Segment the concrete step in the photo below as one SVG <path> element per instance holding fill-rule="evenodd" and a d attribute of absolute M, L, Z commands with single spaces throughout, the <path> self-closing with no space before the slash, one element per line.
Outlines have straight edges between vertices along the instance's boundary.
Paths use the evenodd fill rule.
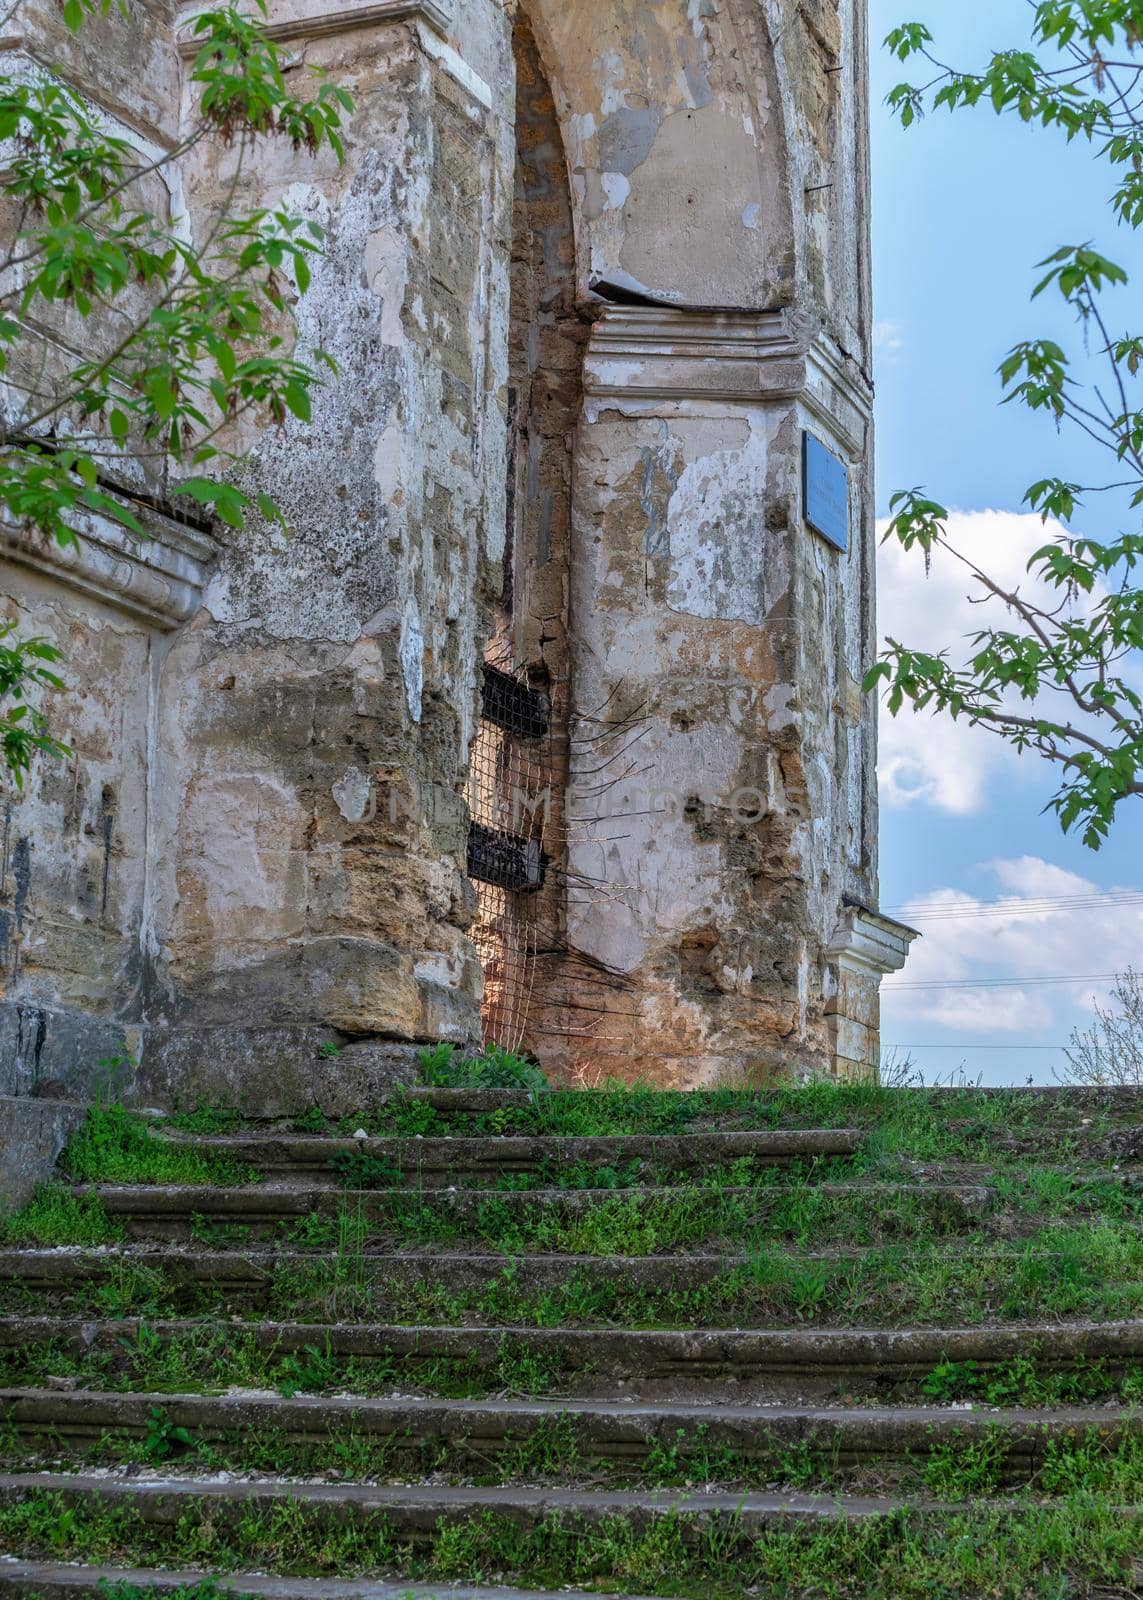
<path fill-rule="evenodd" d="M 434 1584 L 385 1582 L 366 1579 L 308 1579 L 301 1577 L 270 1577 L 260 1573 L 230 1573 L 223 1579 L 208 1571 L 73 1565 L 48 1561 L 22 1561 L 0 1555 L 0 1596 L 5 1600 L 92 1600 L 106 1600 L 106 1589 L 122 1586 L 140 1590 L 159 1598 L 215 1580 L 222 1595 L 253 1596 L 260 1600 L 557 1600 L 552 1592 L 491 1587 L 484 1585 L 442 1583 Z M 613 1596 L 560 1589 L 559 1600 L 619 1600 Z"/>
<path fill-rule="evenodd" d="M 713 1471 L 732 1483 L 751 1465 L 781 1483 L 784 1452 L 795 1446 L 818 1453 L 830 1478 L 875 1465 L 882 1476 L 916 1465 L 935 1450 L 969 1449 L 986 1441 L 997 1454 L 997 1480 L 1012 1486 L 1027 1482 L 1043 1463 L 1051 1441 L 1088 1442 L 1110 1450 L 1129 1438 L 1143 1439 L 1143 1416 L 1118 1406 L 969 1410 L 941 1407 L 829 1407 L 706 1404 L 573 1399 L 472 1401 L 299 1395 L 64 1392 L 32 1389 L 0 1391 L 0 1417 L 11 1435 L 25 1441 L 86 1450 L 108 1439 L 145 1439 L 157 1407 L 172 1427 L 186 1428 L 199 1446 L 218 1445 L 233 1453 L 235 1470 L 243 1471 L 242 1441 L 268 1434 L 295 1471 L 321 1472 L 342 1462 L 329 1447 L 350 1440 L 384 1445 L 384 1476 L 422 1470 L 427 1459 L 448 1476 L 483 1476 L 499 1456 L 528 1477 L 545 1473 L 543 1453 L 519 1469 L 513 1455 L 529 1444 L 574 1443 L 578 1467 L 602 1462 L 638 1475 L 653 1450 L 669 1450 L 705 1477 Z M 546 1471 L 562 1477 L 568 1469 L 549 1466 Z"/>
<path fill-rule="evenodd" d="M 335 1163 L 346 1156 L 368 1159 L 401 1174 L 407 1183 L 432 1188 L 446 1187 L 455 1177 L 490 1178 L 575 1167 L 627 1167 L 637 1162 L 643 1174 L 703 1173 L 744 1159 L 759 1167 L 787 1166 L 793 1163 L 853 1156 L 862 1138 L 854 1129 L 820 1130 L 804 1130 L 598 1137 L 482 1136 L 391 1138 L 329 1138 L 265 1133 L 207 1137 L 168 1133 L 160 1136 L 247 1164 L 254 1173 L 277 1180 L 343 1185 Z"/>
<path fill-rule="evenodd" d="M 0 1285 L 16 1286 L 39 1295 L 64 1296 L 86 1285 L 101 1285 L 126 1269 L 138 1268 L 173 1288 L 216 1289 L 219 1295 L 257 1299 L 281 1276 L 335 1266 L 339 1259 L 333 1251 L 309 1252 L 268 1248 L 216 1250 L 201 1246 L 157 1247 L 141 1244 L 121 1247 L 0 1249 Z M 734 1253 L 605 1258 L 576 1255 L 513 1256 L 475 1252 L 392 1252 L 381 1250 L 353 1254 L 353 1273 L 378 1284 L 419 1283 L 439 1285 L 454 1293 L 479 1292 L 510 1268 L 521 1284 L 540 1293 L 566 1283 L 570 1274 L 589 1273 L 594 1281 L 631 1285 L 648 1290 L 701 1286 L 749 1264 L 752 1257 Z M 839 1260 L 839 1252 L 799 1252 L 799 1260 Z"/>
<path fill-rule="evenodd" d="M 745 1207 L 750 1226 L 762 1226 L 790 1191 L 783 1186 L 680 1189 L 644 1186 L 624 1189 L 496 1191 L 484 1189 L 430 1189 L 421 1194 L 406 1188 L 355 1190 L 262 1184 L 241 1187 L 80 1185 L 77 1192 L 97 1194 L 111 1217 L 123 1221 L 134 1239 L 184 1238 L 194 1217 L 219 1226 L 248 1228 L 255 1234 L 273 1233 L 316 1215 L 335 1219 L 347 1209 L 378 1231 L 396 1216 L 407 1217 L 411 1206 L 427 1205 L 462 1224 L 476 1224 L 492 1204 L 512 1217 L 579 1218 L 607 1203 L 644 1206 L 679 1202 L 708 1209 L 715 1228 L 730 1201 Z M 813 1193 L 838 1198 L 849 1197 L 855 1205 L 892 1212 L 907 1202 L 913 1214 L 944 1227 L 966 1226 L 976 1221 L 996 1203 L 996 1191 L 987 1184 L 893 1183 L 813 1183 Z"/>
<path fill-rule="evenodd" d="M 140 1243 L 118 1247 L 0 1249 L 0 1305 L 5 1288 L 56 1303 L 136 1272 L 149 1279 L 157 1295 L 188 1298 L 201 1312 L 208 1297 L 218 1304 L 256 1306 L 290 1279 L 311 1282 L 325 1274 L 331 1286 L 340 1278 L 379 1297 L 394 1286 L 440 1290 L 452 1295 L 477 1298 L 508 1273 L 518 1291 L 539 1296 L 566 1286 L 571 1278 L 599 1287 L 619 1287 L 649 1294 L 693 1291 L 759 1266 L 764 1257 L 734 1252 L 612 1257 L 544 1254 L 512 1255 L 482 1251 L 366 1248 L 341 1257 L 332 1251 L 304 1251 L 260 1246 L 219 1249 L 183 1243 L 160 1245 Z M 1001 1242 L 981 1243 L 955 1236 L 928 1247 L 960 1262 L 970 1250 L 982 1268 L 1000 1274 L 1011 1270 L 1028 1252 Z M 783 1251 L 784 1264 L 827 1267 L 862 1261 L 874 1249 L 883 1250 L 888 1271 L 897 1255 L 906 1267 L 917 1246 L 892 1246 Z M 1047 1264 L 1058 1258 L 1044 1249 L 1036 1257 Z"/>
<path fill-rule="evenodd" d="M 641 1532 L 660 1517 L 672 1515 L 685 1531 L 702 1537 L 715 1522 L 747 1539 L 773 1529 L 804 1527 L 825 1521 L 882 1517 L 900 1509 L 902 1501 L 884 1496 L 842 1497 L 791 1492 L 720 1493 L 697 1490 L 607 1490 L 535 1486 L 477 1487 L 383 1485 L 203 1476 L 126 1472 L 0 1474 L 0 1505 L 13 1505 L 44 1494 L 71 1507 L 94 1501 L 104 1511 L 129 1510 L 150 1529 L 149 1542 L 175 1532 L 182 1518 L 200 1516 L 216 1526 L 231 1527 L 255 1512 L 286 1511 L 319 1525 L 356 1523 L 366 1539 L 373 1528 L 383 1535 L 386 1546 L 394 1533 L 410 1544 L 431 1543 L 442 1527 L 492 1515 L 504 1517 L 521 1529 L 533 1528 L 554 1515 L 574 1524 L 598 1527 L 617 1517 Z"/>
<path fill-rule="evenodd" d="M 504 1346 L 538 1359 L 544 1369 L 564 1376 L 585 1375 L 596 1385 L 606 1379 L 628 1383 L 721 1379 L 808 1391 L 816 1384 L 844 1389 L 866 1385 L 905 1385 L 923 1378 L 942 1362 L 974 1362 L 980 1371 L 1002 1369 L 1019 1358 L 1029 1359 L 1040 1374 L 1065 1373 L 1102 1363 L 1109 1377 L 1130 1371 L 1143 1361 L 1143 1320 L 1111 1322 L 1028 1323 L 960 1328 L 819 1329 L 804 1327 L 765 1329 L 659 1329 L 403 1326 L 377 1324 L 126 1319 L 98 1321 L 47 1317 L 0 1318 L 0 1347 L 11 1371 L 20 1351 L 51 1349 L 76 1357 L 111 1354 L 129 1372 L 130 1351 L 147 1338 L 212 1352 L 226 1339 L 250 1341 L 256 1350 L 285 1357 L 315 1347 L 338 1361 L 393 1362 L 414 1382 L 418 1368 L 440 1360 L 462 1362 L 470 1372 L 497 1368 Z"/>

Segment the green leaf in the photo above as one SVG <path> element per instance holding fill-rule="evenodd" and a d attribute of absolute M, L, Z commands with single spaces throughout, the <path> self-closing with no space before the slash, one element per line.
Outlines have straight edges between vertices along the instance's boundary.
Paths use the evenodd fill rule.
<path fill-rule="evenodd" d="M 291 413 L 300 420 L 307 423 L 311 421 L 312 415 L 310 397 L 307 388 L 299 381 L 294 379 L 286 384 L 283 397 L 286 405 Z"/>

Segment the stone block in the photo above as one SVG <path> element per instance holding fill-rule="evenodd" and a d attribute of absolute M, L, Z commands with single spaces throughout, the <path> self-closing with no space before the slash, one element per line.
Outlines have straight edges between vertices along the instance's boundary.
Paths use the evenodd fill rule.
<path fill-rule="evenodd" d="M 37 1187 L 51 1177 L 59 1157 L 72 1133 L 82 1124 L 90 1109 L 87 1103 L 67 1100 L 41 1099 L 22 1096 L 0 1096 L 0 1207 L 16 1209 L 31 1199 Z"/>
<path fill-rule="evenodd" d="M 363 1040 L 345 1044 L 328 1028 L 314 1026 L 201 1028 L 191 1027 L 156 1032 L 149 1037 L 136 1096 L 140 1103 L 165 1108 L 192 1108 L 199 1102 L 236 1109 L 253 1119 L 297 1116 L 317 1105 L 327 1116 L 338 1117 L 368 1111 L 382 1095 L 417 1080 L 419 1045 L 397 1041 Z"/>

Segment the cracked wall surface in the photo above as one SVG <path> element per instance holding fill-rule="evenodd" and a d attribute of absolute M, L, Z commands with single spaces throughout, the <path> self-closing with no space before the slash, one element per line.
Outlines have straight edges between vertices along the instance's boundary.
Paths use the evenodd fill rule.
<path fill-rule="evenodd" d="M 144 1063 L 138 1091 L 158 1100 L 189 1085 L 204 1050 L 250 1103 L 289 1040 L 471 1041 L 479 1036 L 482 975 L 472 939 L 465 789 L 484 655 L 499 652 L 552 693 L 563 752 L 555 768 L 559 871 L 549 879 L 530 1048 L 566 1076 L 647 1075 L 684 1086 L 773 1067 L 859 1067 L 876 1056 L 876 983 L 895 947 L 853 931 L 877 907 L 874 713 L 857 688 L 874 639 L 864 0 L 464 0 L 463 5 L 277 0 L 269 9 L 291 74 L 320 66 L 354 95 L 344 164 L 273 143 L 236 173 L 234 151 L 208 143 L 178 165 L 168 200 L 201 239 L 222 205 L 287 207 L 322 224 L 328 244 L 297 310 L 301 348 L 329 350 L 339 371 L 315 397 L 313 424 L 245 431 L 239 485 L 272 495 L 290 531 L 254 524 L 239 536 L 158 516 L 151 554 L 115 550 L 113 535 L 92 529 L 82 566 L 9 545 L 4 558 L 4 611 L 62 642 L 75 688 L 53 706 L 76 755 L 5 799 L 0 909 L 4 1083 L 82 1074 L 121 1042 Z M 3 46 L 61 73 L 150 149 L 178 140 L 190 9 L 141 0 L 68 36 L 52 0 L 25 0 L 23 31 Z M 807 428 L 848 464 L 851 540 L 842 553 L 809 530 L 803 515 L 800 453 Z M 592 775 L 639 725 L 637 770 L 619 753 L 603 805 Z"/>

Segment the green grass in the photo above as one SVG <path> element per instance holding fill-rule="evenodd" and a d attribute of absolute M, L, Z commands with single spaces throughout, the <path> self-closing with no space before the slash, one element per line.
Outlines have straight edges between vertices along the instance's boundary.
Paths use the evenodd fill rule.
<path fill-rule="evenodd" d="M 542 1070 L 527 1059 L 495 1046 L 490 1046 L 477 1058 L 459 1057 L 453 1045 L 443 1044 L 421 1052 L 420 1060 L 422 1080 L 426 1085 L 436 1087 L 482 1089 L 504 1089 L 522 1091 L 536 1097 L 545 1095 L 549 1088 L 548 1080 Z"/>
<path fill-rule="evenodd" d="M 299 1352 L 262 1347 L 252 1333 L 232 1325 L 200 1326 L 166 1338 L 143 1324 L 134 1335 L 126 1335 L 113 1346 L 79 1352 L 69 1343 L 48 1341 L 32 1347 L 0 1349 L 0 1382 L 7 1386 L 38 1386 L 48 1377 L 76 1377 L 87 1387 L 112 1392 L 219 1392 L 231 1386 L 275 1390 L 282 1395 L 342 1391 L 368 1396 L 385 1396 L 401 1385 L 440 1397 L 479 1398 L 495 1393 L 542 1394 L 557 1391 L 561 1375 L 555 1367 L 516 1338 L 504 1335 L 491 1362 L 479 1358 L 365 1359 L 333 1357 L 317 1340 Z"/>
<path fill-rule="evenodd" d="M 402 1581 L 509 1582 L 559 1589 L 570 1585 L 708 1599 L 753 1594 L 763 1600 L 984 1600 L 1077 1600 L 1094 1592 L 1127 1597 L 1141 1554 L 1138 1522 L 1082 1494 L 1048 1506 L 1025 1502 L 1003 1511 L 982 1505 L 933 1517 L 911 1512 L 854 1521 L 839 1520 L 752 1536 L 736 1517 L 657 1516 L 642 1526 L 616 1516 L 594 1524 L 572 1516 L 548 1516 L 528 1528 L 494 1514 L 444 1520 L 415 1544 L 405 1540 L 384 1513 L 365 1513 L 345 1522 L 317 1516 L 299 1502 L 242 1508 L 227 1517 L 207 1505 L 186 1504 L 173 1525 L 148 1525 L 133 1508 L 108 1505 L 93 1497 L 74 1503 L 52 1493 L 35 1493 L 0 1509 L 0 1539 L 9 1552 L 58 1559 L 206 1564 L 219 1573 L 241 1570 L 255 1549 L 260 1570 L 311 1575 L 397 1574 Z"/>
<path fill-rule="evenodd" d="M 79 1195 L 59 1182 L 50 1182 L 40 1187 L 31 1201 L 23 1208 L 0 1217 L 0 1243 L 11 1245 L 34 1245 L 48 1247 L 71 1245 L 92 1247 L 117 1242 L 123 1238 L 124 1230 L 109 1217 L 101 1200 L 95 1195 Z"/>
<path fill-rule="evenodd" d="M 780 1128 L 857 1126 L 866 1134 L 869 1160 L 904 1157 L 927 1161 L 980 1161 L 1008 1163 L 1041 1148 L 1070 1160 L 1119 1125 L 1114 1113 L 1096 1106 L 1049 1108 L 1044 1101 L 1013 1091 L 988 1095 L 958 1094 L 820 1082 L 797 1087 L 754 1090 L 724 1088 L 683 1093 L 620 1085 L 534 1095 L 530 1102 L 477 1113 L 444 1111 L 399 1093 L 374 1113 L 323 1125 L 329 1131 L 365 1126 L 374 1135 L 510 1134 L 576 1136 L 683 1133 L 702 1130 L 757 1131 Z M 439 1086 L 525 1088 L 513 1070 L 502 1073 L 451 1057 L 426 1080 Z M 1013 1140 L 1022 1148 L 1009 1151 L 999 1146 Z M 1080 1128 L 1081 1114 L 1092 1122 L 1090 1130 Z"/>
<path fill-rule="evenodd" d="M 233 1134 L 241 1127 L 243 1119 L 238 1111 L 217 1106 L 199 1100 L 193 1110 L 175 1112 L 164 1120 L 177 1130 L 185 1133 L 212 1136 Z"/>
<path fill-rule="evenodd" d="M 252 1595 L 245 1594 L 229 1585 L 212 1578 L 200 1582 L 171 1589 L 165 1587 L 160 1591 L 153 1588 L 142 1588 L 129 1583 L 101 1581 L 98 1592 L 101 1600 L 154 1600 L 161 1593 L 163 1600 L 255 1600 Z"/>
<path fill-rule="evenodd" d="M 190 1144 L 170 1142 L 153 1133 L 146 1120 L 118 1105 L 94 1107 L 83 1126 L 72 1136 L 61 1159 L 61 1169 L 77 1182 L 126 1184 L 235 1185 L 256 1181 L 249 1166 Z"/>
<path fill-rule="evenodd" d="M 923 1451 L 856 1464 L 842 1461 L 836 1443 L 825 1430 L 792 1440 L 762 1429 L 748 1452 L 716 1439 L 713 1425 L 686 1426 L 616 1460 L 594 1449 L 571 1415 L 558 1415 L 491 1450 L 486 1439 L 467 1441 L 459 1427 L 447 1436 L 408 1429 L 385 1435 L 358 1429 L 352 1420 L 339 1415 L 327 1428 L 304 1432 L 243 1425 L 203 1440 L 174 1422 L 161 1402 L 151 1406 L 145 1431 L 110 1430 L 93 1443 L 10 1437 L 0 1448 L 0 1463 L 23 1471 L 50 1461 L 70 1468 L 136 1462 L 203 1473 L 232 1472 L 321 1478 L 331 1473 L 358 1483 L 401 1483 L 421 1479 L 471 1486 L 590 1484 L 625 1489 L 702 1487 L 729 1494 L 778 1488 L 827 1494 L 930 1495 L 947 1502 L 999 1495 L 1012 1480 L 1006 1434 L 997 1426 L 980 1435 L 963 1430 Z M 1101 1494 L 1132 1505 L 1143 1495 L 1143 1441 L 1131 1436 L 1110 1444 L 1093 1429 L 1078 1429 L 1065 1438 L 1048 1440 L 1031 1482 L 1040 1495 Z M 307 1394 L 332 1377 L 318 1349 L 299 1355 L 289 1389 Z"/>
<path fill-rule="evenodd" d="M 582 1210 L 561 1210 L 542 1200 L 511 1205 L 492 1194 L 472 1211 L 453 1206 L 448 1195 L 430 1190 L 378 1199 L 372 1212 L 376 1228 L 408 1242 L 442 1245 L 463 1240 L 482 1243 L 512 1255 L 536 1251 L 606 1256 L 642 1256 L 710 1246 L 737 1248 L 766 1241 L 804 1248 L 863 1246 L 889 1241 L 965 1234 L 991 1215 L 1006 1233 L 1010 1214 L 1017 1224 L 1084 1218 L 1134 1219 L 1143 1216 L 1143 1195 L 1111 1178 L 1011 1181 L 1003 1191 L 996 1187 L 980 1208 L 967 1209 L 957 1196 L 932 1190 L 828 1192 L 816 1179 L 764 1170 L 756 1182 L 729 1190 L 691 1180 L 679 1182 L 669 1194 L 625 1191 Z"/>
<path fill-rule="evenodd" d="M 746 1261 L 689 1287 L 679 1282 L 646 1288 L 628 1278 L 578 1268 L 553 1287 L 531 1287 L 522 1266 L 512 1261 L 481 1287 L 457 1290 L 423 1275 L 405 1278 L 344 1246 L 327 1258 L 280 1263 L 260 1302 L 261 1314 L 290 1318 L 362 1319 L 456 1326 L 469 1322 L 554 1328 L 559 1326 L 676 1327 L 785 1325 L 792 1323 L 896 1325 L 1089 1317 L 1122 1318 L 1143 1311 L 1143 1235 L 1122 1225 L 1104 1224 L 1085 1230 L 1048 1227 L 1014 1247 L 977 1242 L 953 1252 L 933 1242 L 883 1246 L 857 1256 L 823 1259 L 758 1245 Z"/>
<path fill-rule="evenodd" d="M 941 1363 L 920 1384 L 926 1398 L 941 1404 L 970 1400 L 997 1407 L 1036 1407 L 1082 1404 L 1107 1398 L 1113 1394 L 1133 1404 L 1143 1403 L 1143 1372 L 1136 1367 L 1127 1370 L 1117 1382 L 1110 1377 L 1105 1362 L 1081 1360 L 1074 1368 L 1060 1373 L 1041 1370 L 1038 1357 L 1051 1353 L 1030 1342 L 1020 1355 L 1000 1368 L 983 1367 L 975 1361 Z"/>
<path fill-rule="evenodd" d="M 189 1320 L 160 1334 L 151 1324 L 194 1309 L 165 1303 L 145 1279 L 133 1303 L 124 1305 L 123 1284 L 93 1285 L 93 1295 L 102 1297 L 67 1310 L 138 1319 L 139 1327 L 79 1352 L 49 1332 L 21 1346 L 0 1348 L 0 1383 L 11 1385 L 41 1385 L 48 1376 L 80 1376 L 89 1388 L 175 1392 L 222 1389 L 230 1384 L 296 1390 L 388 1394 L 396 1386 L 416 1387 L 427 1393 L 559 1393 L 586 1379 L 598 1383 L 590 1356 L 585 1364 L 560 1356 L 556 1346 L 528 1340 L 523 1333 L 502 1334 L 491 1352 L 473 1349 L 463 1358 L 381 1355 L 374 1360 L 334 1354 L 317 1320 L 304 1356 L 278 1348 L 253 1321 L 243 1323 L 214 1306 L 214 1320 Z M 327 1323 L 379 1319 L 413 1326 L 463 1326 L 473 1320 L 492 1328 L 782 1326 L 794 1319 L 742 1315 L 744 1302 L 718 1283 L 710 1285 L 701 1316 L 687 1316 L 681 1298 L 671 1305 L 677 1315 L 659 1320 L 600 1318 L 588 1284 L 528 1300 L 511 1272 L 490 1286 L 476 1316 L 470 1302 L 453 1299 L 430 1283 L 412 1299 L 380 1282 L 372 1301 L 348 1260 L 339 1283 L 301 1277 L 270 1308 L 280 1321 L 324 1319 Z M 925 1376 L 896 1385 L 897 1390 L 933 1404 L 969 1400 L 995 1406 L 1049 1406 L 1113 1398 L 1143 1402 L 1143 1384 L 1136 1368 L 1121 1369 L 1097 1360 L 1054 1371 L 1053 1341 L 1027 1339 L 1019 1358 L 995 1367 L 943 1361 Z M 888 1380 L 839 1379 L 840 1392 L 847 1397 L 884 1397 Z"/>

